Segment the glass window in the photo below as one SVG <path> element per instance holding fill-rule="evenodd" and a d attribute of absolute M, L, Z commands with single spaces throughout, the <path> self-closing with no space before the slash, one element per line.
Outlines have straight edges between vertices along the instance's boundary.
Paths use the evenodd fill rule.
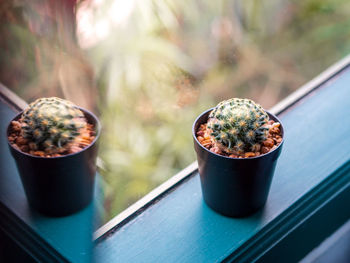
<path fill-rule="evenodd" d="M 0 81 L 16 92 L 28 102 L 43 96 L 57 96 L 64 97 L 99 114 L 104 129 L 100 142 L 99 165 L 103 183 L 104 205 L 102 216 L 104 223 L 195 160 L 191 135 L 191 127 L 196 116 L 207 108 L 215 106 L 219 101 L 233 97 L 244 97 L 253 99 L 267 109 L 335 62 L 350 52 L 349 20 L 350 2 L 343 0 L 298 0 L 248 1 L 230 0 L 226 1 L 194 0 L 87 0 L 83 1 L 65 0 L 60 6 L 53 1 L 38 0 L 24 3 L 7 0 L 0 8 L 0 46 L 3 51 L 0 56 Z"/>

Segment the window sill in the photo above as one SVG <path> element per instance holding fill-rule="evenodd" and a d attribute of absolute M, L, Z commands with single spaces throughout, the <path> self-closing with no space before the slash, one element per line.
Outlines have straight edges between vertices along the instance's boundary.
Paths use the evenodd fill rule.
<path fill-rule="evenodd" d="M 348 86 L 350 82 L 349 56 L 300 89 L 271 111 L 278 114 L 284 124 L 286 131 L 284 148 L 277 165 L 267 204 L 261 211 L 250 217 L 239 219 L 224 217 L 214 212 L 205 205 L 201 192 L 198 171 L 195 169 L 185 177 L 179 176 L 173 187 L 160 189 L 161 196 L 147 197 L 133 208 L 134 213 L 126 214 L 126 218 L 117 218 L 95 233 L 96 241 L 95 252 L 100 262 L 176 262 L 218 262 L 222 261 L 235 262 L 269 261 L 276 257 L 283 258 L 283 262 L 294 262 L 301 259 L 350 218 L 348 203 L 350 199 L 350 140 L 346 137 L 350 130 L 350 120 L 348 116 L 348 100 L 350 93 Z"/>
<path fill-rule="evenodd" d="M 350 130 L 350 120 L 348 116 L 350 72 L 350 57 L 306 85 L 272 110 L 279 115 L 286 129 L 285 144 L 276 169 L 267 203 L 262 210 L 250 217 L 239 219 L 224 217 L 214 212 L 206 206 L 202 199 L 198 174 L 195 165 L 170 180 L 95 232 L 95 255 L 99 262 L 173 262 L 266 261 L 277 256 L 284 259 L 283 262 L 293 262 L 301 259 L 350 218 L 348 203 L 350 199 L 350 141 L 347 136 Z M 92 253 L 93 205 L 74 215 L 62 218 L 52 218 L 42 217 L 29 209 L 14 163 L 9 154 L 4 136 L 6 125 L 19 108 L 11 104 L 11 100 L 4 93 L 0 93 L 1 132 L 0 149 L 1 156 L 0 169 L 0 230 L 4 232 L 34 259 L 46 262 L 89 262 Z"/>

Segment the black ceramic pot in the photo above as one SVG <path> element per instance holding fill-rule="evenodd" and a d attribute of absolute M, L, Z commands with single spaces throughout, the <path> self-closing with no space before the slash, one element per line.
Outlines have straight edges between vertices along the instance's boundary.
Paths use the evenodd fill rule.
<path fill-rule="evenodd" d="M 227 157 L 213 153 L 201 145 L 196 137 L 196 132 L 200 125 L 207 122 L 208 116 L 212 109 L 209 109 L 200 115 L 194 123 L 192 130 L 194 141 L 194 146 L 197 156 L 203 198 L 209 207 L 223 215 L 233 217 L 240 217 L 247 216 L 253 213 L 263 206 L 266 202 L 277 160 L 281 152 L 283 141 L 274 150 L 260 156 L 248 158 L 235 158 Z M 284 131 L 281 121 L 271 113 L 267 112 L 271 119 L 281 123 L 282 139 L 284 136 Z"/>
<path fill-rule="evenodd" d="M 96 136 L 93 142 L 88 146 L 79 152 L 57 157 L 43 157 L 33 156 L 15 149 L 8 141 L 9 148 L 17 166 L 26 195 L 30 206 L 39 212 L 51 216 L 65 216 L 81 210 L 85 207 L 92 201 L 96 169 L 97 144 L 96 144 L 100 131 L 100 124 L 96 116 L 87 110 L 80 108 L 89 123 L 94 125 L 96 132 Z M 21 112 L 12 120 L 18 120 L 23 112 Z M 10 132 L 10 124 L 7 130 L 7 136 Z"/>

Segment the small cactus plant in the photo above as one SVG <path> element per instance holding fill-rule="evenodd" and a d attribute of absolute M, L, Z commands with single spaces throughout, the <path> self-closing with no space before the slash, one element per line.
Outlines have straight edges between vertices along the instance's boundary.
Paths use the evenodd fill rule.
<path fill-rule="evenodd" d="M 214 110 L 210 113 L 207 124 L 212 142 L 223 151 L 227 153 L 241 154 L 245 152 L 257 152 L 260 150 L 261 144 L 267 137 L 269 128 L 266 127 L 269 120 L 268 114 L 264 111 L 262 107 L 251 100 L 247 99 L 231 98 L 233 99 L 226 100 L 219 103 Z"/>
<path fill-rule="evenodd" d="M 37 150 L 45 151 L 47 153 L 63 152 L 66 145 L 74 140 L 79 135 L 82 128 L 86 127 L 87 123 L 82 112 L 72 103 L 66 100 L 54 97 L 49 98 L 42 98 L 38 99 L 29 105 L 29 106 L 23 113 L 20 120 L 21 126 L 21 135 L 31 143 L 30 148 Z"/>

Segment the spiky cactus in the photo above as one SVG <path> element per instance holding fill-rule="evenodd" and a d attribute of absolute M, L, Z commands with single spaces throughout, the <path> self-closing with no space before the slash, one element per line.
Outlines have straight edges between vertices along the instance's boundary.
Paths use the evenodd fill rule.
<path fill-rule="evenodd" d="M 256 152 L 260 150 L 261 142 L 266 139 L 268 132 L 266 125 L 268 123 L 269 117 L 262 107 L 251 100 L 245 99 L 232 98 L 228 100 L 220 102 L 214 110 L 210 113 L 207 124 L 208 129 L 209 129 L 212 142 L 222 150 L 227 153 L 241 154 L 245 152 Z"/>
<path fill-rule="evenodd" d="M 29 105 L 29 106 L 23 113 L 20 120 L 21 124 L 21 132 L 22 136 L 30 141 L 35 149 L 51 153 L 56 152 L 62 152 L 62 150 L 68 143 L 72 141 L 80 134 L 80 130 L 87 124 L 83 114 L 74 104 L 66 100 L 54 97 L 49 98 L 44 98 L 38 99 Z"/>

